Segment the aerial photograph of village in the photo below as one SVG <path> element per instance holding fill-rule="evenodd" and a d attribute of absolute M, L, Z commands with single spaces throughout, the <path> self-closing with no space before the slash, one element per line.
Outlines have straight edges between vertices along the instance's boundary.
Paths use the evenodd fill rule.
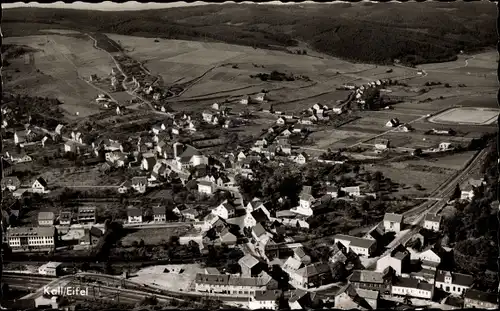
<path fill-rule="evenodd" d="M 498 147 L 497 8 L 493 2 L 428 2 L 397 3 L 387 2 L 268 4 L 245 3 L 199 4 L 158 7 L 114 3 L 112 7 L 60 3 L 58 7 L 17 3 L 2 8 L 1 193 L 1 236 L 0 305 L 3 310 L 154 310 L 193 309 L 288 310 L 311 309 L 498 309 Z"/>

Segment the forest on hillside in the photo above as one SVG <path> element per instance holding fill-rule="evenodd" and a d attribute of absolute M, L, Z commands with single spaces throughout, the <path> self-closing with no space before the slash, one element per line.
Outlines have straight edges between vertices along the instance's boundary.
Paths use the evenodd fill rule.
<path fill-rule="evenodd" d="M 3 10 L 2 31 L 5 37 L 39 34 L 41 29 L 74 29 L 82 31 L 121 34 L 157 38 L 215 41 L 271 49 L 297 46 L 305 44 L 317 51 L 349 60 L 372 63 L 390 63 L 397 59 L 409 65 L 453 60 L 460 51 L 470 52 L 484 48 L 493 47 L 496 43 L 496 8 L 492 2 L 456 2 L 452 3 L 422 2 L 402 5 L 393 3 L 347 3 L 312 5 L 264 5 L 240 4 L 212 5 L 154 10 L 109 12 L 62 9 L 20 8 Z"/>

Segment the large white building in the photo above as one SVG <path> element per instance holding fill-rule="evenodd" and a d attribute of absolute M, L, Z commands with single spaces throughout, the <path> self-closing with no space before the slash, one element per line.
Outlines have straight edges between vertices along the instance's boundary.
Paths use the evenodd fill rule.
<path fill-rule="evenodd" d="M 32 252 L 35 251 L 50 251 L 54 249 L 57 238 L 57 230 L 53 227 L 18 227 L 14 228 L 7 228 L 7 239 L 10 246 L 13 252 L 17 252 L 28 251 Z"/>
<path fill-rule="evenodd" d="M 241 277 L 232 275 L 212 274 L 206 274 L 198 273 L 195 278 L 195 291 L 199 292 L 212 293 L 232 294 L 233 295 L 247 297 L 253 297 L 258 291 L 266 291 L 266 289 L 272 289 L 277 288 L 277 282 L 271 278 L 268 274 L 263 273 L 258 277 Z"/>
<path fill-rule="evenodd" d="M 429 213 L 425 215 L 424 222 L 424 228 L 430 230 L 437 232 L 439 231 L 442 217 L 435 214 L 429 214 Z"/>
<path fill-rule="evenodd" d="M 408 278 L 400 278 L 392 284 L 392 295 L 403 296 L 408 296 L 413 298 L 428 299 L 432 299 L 434 294 L 434 288 L 433 284 L 427 283 L 416 279 Z"/>
<path fill-rule="evenodd" d="M 269 290 L 267 291 L 260 291 L 256 292 L 255 296 L 251 297 L 250 302 L 249 300 L 248 306 L 250 310 L 258 310 L 265 309 L 274 310 L 278 309 L 277 300 L 281 296 L 281 291 L 277 290 Z"/>
<path fill-rule="evenodd" d="M 343 235 L 335 235 L 335 243 L 339 242 L 346 247 L 347 251 L 352 251 L 357 254 L 363 256 L 369 256 L 376 250 L 377 246 L 377 242 L 374 240 L 355 237 L 351 236 Z"/>
<path fill-rule="evenodd" d="M 472 286 L 474 282 L 474 278 L 470 275 L 455 273 L 447 271 L 439 270 L 436 275 L 435 283 L 435 287 L 440 289 L 448 293 L 459 296 L 464 294 L 466 290 L 467 290 Z"/>

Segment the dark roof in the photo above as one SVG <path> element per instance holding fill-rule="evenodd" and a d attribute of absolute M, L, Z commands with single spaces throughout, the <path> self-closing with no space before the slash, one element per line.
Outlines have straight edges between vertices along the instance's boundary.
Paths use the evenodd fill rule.
<path fill-rule="evenodd" d="M 427 213 L 425 216 L 425 221 L 436 222 L 441 222 L 441 216 L 437 216 L 436 214 Z"/>
<path fill-rule="evenodd" d="M 127 212 L 128 216 L 142 216 L 142 212 L 139 208 L 133 207 L 128 207 Z"/>
<path fill-rule="evenodd" d="M 101 237 L 103 234 L 103 232 L 99 228 L 92 226 L 94 227 L 91 227 L 90 231 L 90 235 L 97 237 Z"/>
<path fill-rule="evenodd" d="M 367 283 L 372 283 L 383 284 L 384 282 L 384 274 L 380 272 L 371 271 L 367 270 L 354 270 L 349 279 L 350 282 Z"/>
<path fill-rule="evenodd" d="M 189 145 L 185 145 L 186 147 L 180 156 L 182 158 L 188 157 L 189 159 L 194 155 L 201 155 L 201 152 L 194 147 Z"/>
<path fill-rule="evenodd" d="M 162 215 L 166 213 L 166 208 L 163 206 L 155 206 L 157 207 L 153 207 L 153 214 L 156 215 Z"/>
<path fill-rule="evenodd" d="M 281 296 L 281 291 L 279 290 L 268 290 L 264 291 L 256 291 L 254 298 L 254 300 L 263 301 L 274 301 L 279 297 Z"/>
<path fill-rule="evenodd" d="M 268 217 L 267 216 L 261 208 L 259 208 L 251 213 L 252 217 L 259 223 L 268 221 Z"/>
<path fill-rule="evenodd" d="M 383 220 L 386 221 L 401 223 L 403 219 L 403 216 L 399 214 L 391 213 L 386 213 Z"/>
<path fill-rule="evenodd" d="M 486 302 L 494 304 L 498 303 L 496 294 L 488 293 L 472 289 L 468 289 L 465 294 L 464 298 L 473 300 Z"/>
<path fill-rule="evenodd" d="M 43 187 L 47 187 L 48 186 L 47 183 L 44 178 L 40 177 L 35 181 L 38 181 Z"/>
<path fill-rule="evenodd" d="M 216 275 L 204 274 L 198 273 L 195 278 L 195 282 L 198 283 L 214 285 L 227 285 L 229 282 L 230 275 L 222 275 L 218 274 Z"/>
<path fill-rule="evenodd" d="M 437 273 L 436 278 L 436 282 L 444 282 L 445 278 L 447 274 L 451 275 L 452 279 L 452 284 L 454 284 L 464 286 L 472 286 L 474 280 L 473 276 L 465 274 L 455 273 L 447 271 L 439 270 Z"/>

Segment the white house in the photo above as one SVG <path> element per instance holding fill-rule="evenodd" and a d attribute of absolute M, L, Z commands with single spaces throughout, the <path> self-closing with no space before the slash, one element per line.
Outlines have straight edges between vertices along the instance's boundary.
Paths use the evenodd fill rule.
<path fill-rule="evenodd" d="M 423 268 L 431 270 L 436 270 L 439 265 L 441 262 L 441 258 L 436 251 L 432 248 L 424 251 L 419 254 L 418 253 L 418 257 L 421 261 L 421 264 Z"/>
<path fill-rule="evenodd" d="M 140 193 L 145 193 L 147 188 L 148 182 L 147 177 L 143 176 L 137 176 L 132 178 L 131 185 L 132 188 Z"/>
<path fill-rule="evenodd" d="M 375 251 L 377 247 L 377 242 L 374 240 L 355 237 L 351 236 L 343 235 L 337 235 L 333 238 L 335 243 L 340 243 L 346 247 L 347 251 L 352 251 L 360 256 L 364 256 L 368 257 L 372 255 Z"/>
<path fill-rule="evenodd" d="M 339 191 L 338 187 L 334 186 L 327 186 L 326 190 L 326 194 L 331 196 L 332 198 L 336 198 L 338 197 L 338 193 Z"/>
<path fill-rule="evenodd" d="M 291 210 L 292 211 L 305 216 L 311 216 L 313 215 L 313 211 L 311 207 L 313 202 L 315 201 L 314 197 L 311 195 L 306 193 L 302 193 L 299 199 L 299 206 L 296 207 Z"/>
<path fill-rule="evenodd" d="M 31 190 L 34 193 L 43 193 L 47 192 L 48 188 L 47 182 L 41 177 L 37 178 L 32 185 Z"/>
<path fill-rule="evenodd" d="M 450 272 L 448 271 L 439 270 L 436 275 L 435 283 L 435 287 L 440 289 L 446 292 L 451 294 L 460 296 L 464 294 L 473 284 L 474 280 L 473 276 L 464 274 Z"/>
<path fill-rule="evenodd" d="M 277 290 L 268 290 L 260 292 L 260 291 L 256 292 L 254 296 L 250 298 L 250 300 L 248 303 L 248 308 L 251 310 L 258 310 L 262 309 L 277 310 L 278 306 L 276 302 L 281 295 L 281 291 Z"/>
<path fill-rule="evenodd" d="M 307 154 L 303 152 L 303 153 L 298 154 L 295 158 L 295 161 L 296 163 L 301 165 L 306 164 L 308 158 Z"/>
<path fill-rule="evenodd" d="M 211 211 L 214 215 L 218 216 L 223 219 L 227 220 L 229 218 L 233 217 L 235 213 L 235 208 L 225 200 L 225 201 Z"/>
<path fill-rule="evenodd" d="M 7 230 L 7 241 L 13 252 L 26 251 L 46 251 L 53 250 L 57 239 L 56 228 L 52 226 L 47 226 L 45 227 L 9 227 Z"/>
<path fill-rule="evenodd" d="M 437 232 L 439 232 L 442 218 L 441 216 L 437 216 L 436 214 L 427 213 L 425 216 L 424 221 L 424 228 L 430 230 Z"/>
<path fill-rule="evenodd" d="M 215 191 L 216 190 L 216 186 L 213 182 L 204 180 L 200 180 L 198 183 L 198 192 L 208 195 L 212 195 Z"/>
<path fill-rule="evenodd" d="M 143 220 L 142 211 L 138 208 L 134 208 L 136 207 L 129 206 L 127 210 L 128 222 L 128 223 L 133 224 L 139 224 L 143 222 Z"/>
<path fill-rule="evenodd" d="M 403 223 L 403 215 L 401 215 L 393 213 L 386 213 L 383 220 L 385 233 L 386 232 L 392 232 L 399 233 L 401 230 Z"/>
<path fill-rule="evenodd" d="M 384 125 L 387 127 L 398 127 L 400 124 L 399 120 L 396 118 L 390 120 Z"/>
<path fill-rule="evenodd" d="M 360 186 L 350 186 L 348 187 L 341 187 L 341 189 L 339 189 L 348 195 L 348 196 L 353 197 L 357 197 L 361 196 Z"/>
<path fill-rule="evenodd" d="M 433 284 L 427 283 L 416 279 L 399 277 L 392 285 L 392 295 L 401 296 L 408 296 L 413 298 L 426 299 L 432 299 L 434 294 L 434 288 Z"/>

